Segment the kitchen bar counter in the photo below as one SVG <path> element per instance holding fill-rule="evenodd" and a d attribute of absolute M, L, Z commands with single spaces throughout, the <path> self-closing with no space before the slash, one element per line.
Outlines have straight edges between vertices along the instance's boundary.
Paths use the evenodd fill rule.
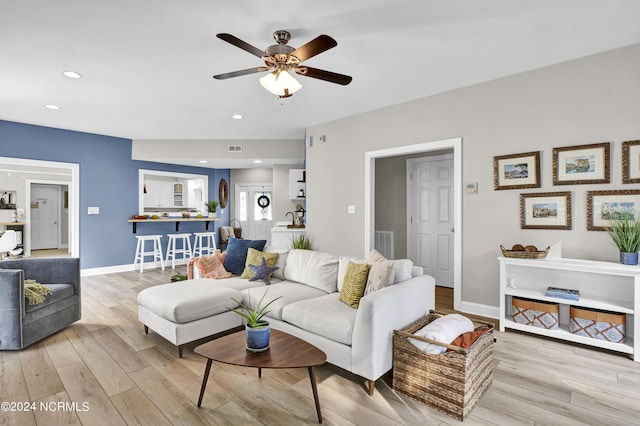
<path fill-rule="evenodd" d="M 210 218 L 208 217 L 198 218 L 166 217 L 162 217 L 157 219 L 129 219 L 128 222 L 133 224 L 133 233 L 136 233 L 137 229 L 137 224 L 142 223 L 158 223 L 175 222 L 175 226 L 176 232 L 179 232 L 179 224 L 183 222 L 205 222 L 205 228 L 208 232 L 209 226 L 209 222 L 216 221 L 221 221 L 222 219 L 217 217 L 215 218 Z"/>

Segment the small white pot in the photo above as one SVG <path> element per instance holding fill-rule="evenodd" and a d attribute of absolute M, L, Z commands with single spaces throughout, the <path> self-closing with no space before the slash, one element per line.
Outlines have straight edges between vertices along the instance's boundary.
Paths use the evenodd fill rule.
<path fill-rule="evenodd" d="M 216 218 L 217 216 L 216 212 L 209 212 L 208 215 L 209 218 Z"/>

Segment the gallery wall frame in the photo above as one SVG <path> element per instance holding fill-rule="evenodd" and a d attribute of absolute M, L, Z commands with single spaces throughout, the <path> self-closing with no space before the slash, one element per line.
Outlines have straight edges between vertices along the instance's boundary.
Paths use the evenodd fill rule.
<path fill-rule="evenodd" d="M 537 188 L 541 188 L 540 167 L 540 151 L 535 151 L 523 153 L 497 156 L 493 157 L 494 174 L 494 189 L 499 190 Z"/>
<path fill-rule="evenodd" d="M 631 213 L 635 219 L 640 212 L 640 190 L 609 190 L 607 191 L 587 191 L 586 197 L 587 207 L 587 230 L 592 231 L 606 231 L 610 225 L 611 221 L 621 217 L 625 214 Z"/>
<path fill-rule="evenodd" d="M 603 184 L 610 183 L 610 142 L 553 148 L 553 185 L 596 184 Z"/>
<path fill-rule="evenodd" d="M 525 193 L 520 194 L 520 221 L 521 229 L 539 229 L 572 230 L 572 199 L 571 192 L 565 192 Z"/>
<path fill-rule="evenodd" d="M 631 141 L 624 141 L 622 144 L 622 184 L 640 183 L 640 140 L 633 140 Z"/>

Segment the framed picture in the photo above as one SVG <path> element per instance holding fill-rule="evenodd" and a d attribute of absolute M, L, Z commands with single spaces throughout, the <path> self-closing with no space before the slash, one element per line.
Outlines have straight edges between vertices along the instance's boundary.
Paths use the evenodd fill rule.
<path fill-rule="evenodd" d="M 499 156 L 495 156 L 493 161 L 494 165 L 494 190 L 514 189 L 537 188 L 541 187 L 540 174 L 540 151 Z"/>
<path fill-rule="evenodd" d="M 592 184 L 602 184 L 610 182 L 610 142 L 603 143 L 556 148 L 553 149 L 553 185 Z"/>
<path fill-rule="evenodd" d="M 587 191 L 587 229 L 591 231 L 605 231 L 610 225 L 611 220 L 623 218 L 628 216 L 633 219 L 640 213 L 640 190 L 616 190 L 612 191 Z"/>
<path fill-rule="evenodd" d="M 520 194 L 520 223 L 522 229 L 547 229 L 572 230 L 571 192 L 549 192 L 547 193 L 538 193 Z"/>
<path fill-rule="evenodd" d="M 626 141 L 622 143 L 622 180 L 623 184 L 636 183 L 640 183 L 640 140 L 636 140 L 632 141 Z"/>

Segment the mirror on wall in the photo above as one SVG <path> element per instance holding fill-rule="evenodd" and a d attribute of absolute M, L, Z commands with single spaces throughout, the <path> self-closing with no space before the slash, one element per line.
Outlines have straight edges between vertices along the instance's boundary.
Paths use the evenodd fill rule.
<path fill-rule="evenodd" d="M 158 213 L 179 213 L 184 211 L 197 212 L 202 212 L 206 210 L 204 206 L 208 192 L 208 177 L 209 176 L 139 169 L 139 214 Z"/>

